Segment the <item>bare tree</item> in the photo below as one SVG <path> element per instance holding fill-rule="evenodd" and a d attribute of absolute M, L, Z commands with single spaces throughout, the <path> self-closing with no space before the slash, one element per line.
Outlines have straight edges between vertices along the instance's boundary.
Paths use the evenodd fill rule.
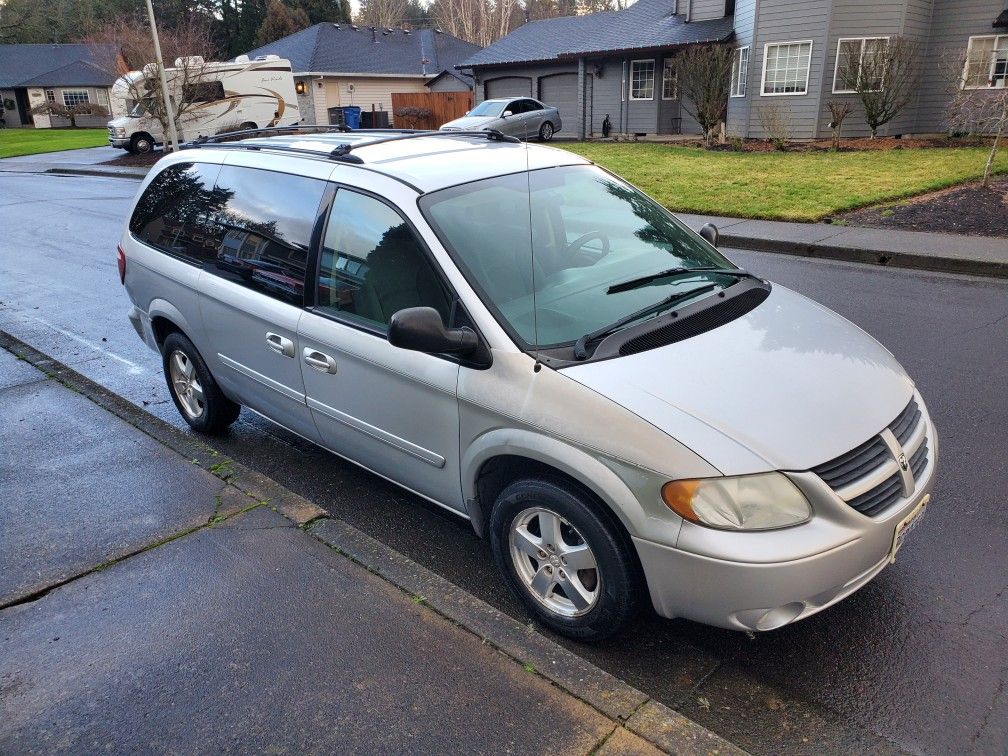
<path fill-rule="evenodd" d="M 853 109 L 851 105 L 848 101 L 834 100 L 831 99 L 826 102 L 826 109 L 829 111 L 831 119 L 829 126 L 832 132 L 832 146 L 834 150 L 838 150 L 840 145 L 840 137 L 843 122 Z"/>
<path fill-rule="evenodd" d="M 362 25 L 370 27 L 376 27 L 382 29 L 397 26 L 406 15 L 407 0 L 362 0 L 357 22 Z"/>
<path fill-rule="evenodd" d="M 120 75 L 124 66 L 137 69 L 119 79 L 127 89 L 126 99 L 140 108 L 140 117 L 156 121 L 164 134 L 168 133 L 168 119 L 160 82 L 161 73 L 153 61 L 155 57 L 149 26 L 141 17 L 116 19 L 88 36 L 85 41 L 91 44 L 95 62 L 113 74 Z M 190 19 L 174 27 L 161 30 L 159 35 L 164 60 L 170 69 L 166 73 L 175 113 L 175 127 L 182 132 L 186 124 L 195 118 L 197 107 L 206 101 L 206 66 L 215 56 L 209 28 L 198 20 Z M 168 61 L 174 61 L 180 65 L 173 66 Z"/>
<path fill-rule="evenodd" d="M 990 58 L 968 60 L 965 52 L 941 62 L 951 96 L 946 112 L 946 116 L 950 132 L 974 136 L 987 136 L 992 138 L 991 149 L 988 155 L 981 185 L 987 187 L 1002 137 L 1008 132 L 1008 81 L 994 81 Z"/>
<path fill-rule="evenodd" d="M 838 62 L 837 77 L 846 90 L 856 93 L 864 110 L 865 120 L 871 131 L 871 138 L 875 138 L 880 127 L 888 123 L 902 111 L 915 95 L 917 84 L 917 43 L 910 38 L 897 36 L 887 39 L 866 39 L 856 50 L 849 48 L 847 54 L 843 54 Z"/>
<path fill-rule="evenodd" d="M 430 10 L 437 26 L 452 35 L 485 47 L 508 33 L 515 27 L 518 18 L 517 7 L 517 0 L 437 0 Z"/>
<path fill-rule="evenodd" d="M 783 150 L 791 137 L 791 114 L 789 109 L 781 103 L 776 101 L 762 103 L 757 110 L 758 119 L 762 129 L 777 150 Z"/>
<path fill-rule="evenodd" d="M 717 127 L 724 119 L 728 101 L 730 72 L 732 67 L 733 51 L 728 45 L 691 45 L 674 57 L 678 87 L 684 97 L 682 107 L 702 128 L 706 145 L 712 145 L 715 139 Z"/>
<path fill-rule="evenodd" d="M 68 120 L 70 128 L 77 128 L 76 118 L 83 115 L 105 117 L 109 114 L 107 108 L 95 103 L 80 103 L 70 106 L 56 102 L 47 101 L 32 108 L 31 113 L 58 117 Z"/>

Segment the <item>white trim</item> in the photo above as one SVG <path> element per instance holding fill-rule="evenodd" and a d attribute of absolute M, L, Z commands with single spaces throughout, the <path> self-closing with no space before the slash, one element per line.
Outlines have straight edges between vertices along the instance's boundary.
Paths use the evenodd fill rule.
<path fill-rule="evenodd" d="M 840 47 L 843 42 L 856 41 L 861 41 L 858 63 L 858 77 L 860 78 L 866 42 L 872 40 L 884 40 L 888 43 L 890 36 L 886 35 L 880 35 L 878 36 L 852 37 L 840 37 L 837 41 L 837 48 L 836 57 L 834 63 L 834 74 L 832 88 L 832 94 L 856 94 L 857 90 L 841 89 L 837 89 L 837 76 L 839 71 L 840 53 Z"/>
<path fill-rule="evenodd" d="M 760 96 L 803 96 L 808 94 L 808 87 L 812 58 L 812 54 L 814 47 L 814 39 L 765 43 L 764 48 L 764 52 L 762 64 L 762 71 L 760 91 Z M 773 46 L 775 47 L 795 45 L 805 45 L 806 43 L 809 47 L 809 64 L 806 70 L 806 77 L 803 91 L 789 92 L 779 92 L 773 93 L 765 91 L 766 83 L 767 55 L 769 47 Z"/>
<path fill-rule="evenodd" d="M 669 63 L 674 63 L 674 58 L 663 58 L 662 85 L 661 99 L 664 101 L 674 101 L 679 99 L 678 94 L 678 77 L 674 65 L 672 67 L 672 78 L 674 83 L 673 88 L 673 97 L 665 97 L 665 74 Z"/>
<path fill-rule="evenodd" d="M 992 85 L 996 60 L 996 54 L 999 41 L 1003 38 L 1008 39 L 1008 34 L 985 34 L 983 35 L 973 35 L 968 38 L 967 50 L 962 73 L 960 88 L 971 90 L 989 90 L 1002 89 L 1008 87 L 1008 72 L 1001 78 L 1005 85 L 998 87 Z M 970 54 L 974 41 L 979 39 L 994 39 L 994 45 L 988 65 L 988 82 L 987 86 L 967 85 L 970 61 Z"/>
<path fill-rule="evenodd" d="M 422 73 L 407 74 L 371 73 L 357 72 L 292 72 L 293 77 L 328 77 L 351 78 L 381 78 L 404 79 L 415 79 L 428 80 L 434 78 L 437 74 L 420 74 Z"/>
<path fill-rule="evenodd" d="M 629 70 L 629 85 L 628 90 L 629 100 L 634 101 L 653 101 L 655 98 L 656 73 L 657 73 L 656 59 L 652 58 L 650 59 L 636 59 L 630 61 Z M 650 97 L 634 97 L 633 72 L 635 63 L 651 63 L 652 67 L 652 92 Z"/>
<path fill-rule="evenodd" d="M 734 70 L 735 64 L 735 56 L 738 55 L 739 63 L 739 69 L 737 75 L 732 77 L 730 84 L 730 98 L 745 98 L 747 91 L 747 83 L 750 52 L 750 45 L 746 45 L 735 48 L 733 53 L 732 70 Z M 741 55 L 742 51 L 746 51 L 745 62 L 744 68 L 741 62 Z M 737 94 L 733 94 L 737 91 L 737 86 L 741 81 L 741 91 Z"/>

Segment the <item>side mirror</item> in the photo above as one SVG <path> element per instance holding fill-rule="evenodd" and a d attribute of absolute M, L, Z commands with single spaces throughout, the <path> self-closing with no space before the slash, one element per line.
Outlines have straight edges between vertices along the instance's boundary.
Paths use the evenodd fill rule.
<path fill-rule="evenodd" d="M 699 231 L 699 235 L 714 247 L 718 247 L 719 237 L 719 232 L 716 226 L 711 223 L 706 223 Z"/>
<path fill-rule="evenodd" d="M 446 329 L 439 314 L 435 309 L 428 307 L 414 307 L 401 310 L 393 314 L 388 328 L 388 341 L 394 346 L 404 349 L 435 354 L 444 353 L 466 355 L 475 352 L 479 346 L 479 340 L 476 333 L 468 328 Z"/>
<path fill-rule="evenodd" d="M 501 117 L 506 119 L 507 118 L 513 115 L 512 111 L 508 110 L 504 110 L 501 116 Z"/>

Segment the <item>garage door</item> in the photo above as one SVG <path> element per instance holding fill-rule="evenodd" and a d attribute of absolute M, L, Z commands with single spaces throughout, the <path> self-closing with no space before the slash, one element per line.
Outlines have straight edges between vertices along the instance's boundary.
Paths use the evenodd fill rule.
<path fill-rule="evenodd" d="M 501 98 L 506 97 L 528 97 L 532 96 L 531 87 L 531 79 L 526 77 L 503 77 L 485 81 L 485 99 Z"/>
<path fill-rule="evenodd" d="M 558 133 L 564 135 L 576 135 L 578 128 L 578 122 L 577 73 L 573 73 L 550 75 L 539 79 L 539 99 L 546 105 L 555 107 L 559 110 L 562 123 L 562 130 Z"/>

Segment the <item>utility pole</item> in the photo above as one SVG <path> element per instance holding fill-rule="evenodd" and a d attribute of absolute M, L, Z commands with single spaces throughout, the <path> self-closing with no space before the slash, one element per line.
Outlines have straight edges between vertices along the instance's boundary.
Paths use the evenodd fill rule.
<path fill-rule="evenodd" d="M 178 146 L 178 137 L 176 129 L 174 108 L 170 97 L 168 84 L 159 41 L 153 8 L 151 0 L 146 0 L 147 7 L 159 76 L 166 115 L 168 148 L 165 152 L 175 150 Z"/>

